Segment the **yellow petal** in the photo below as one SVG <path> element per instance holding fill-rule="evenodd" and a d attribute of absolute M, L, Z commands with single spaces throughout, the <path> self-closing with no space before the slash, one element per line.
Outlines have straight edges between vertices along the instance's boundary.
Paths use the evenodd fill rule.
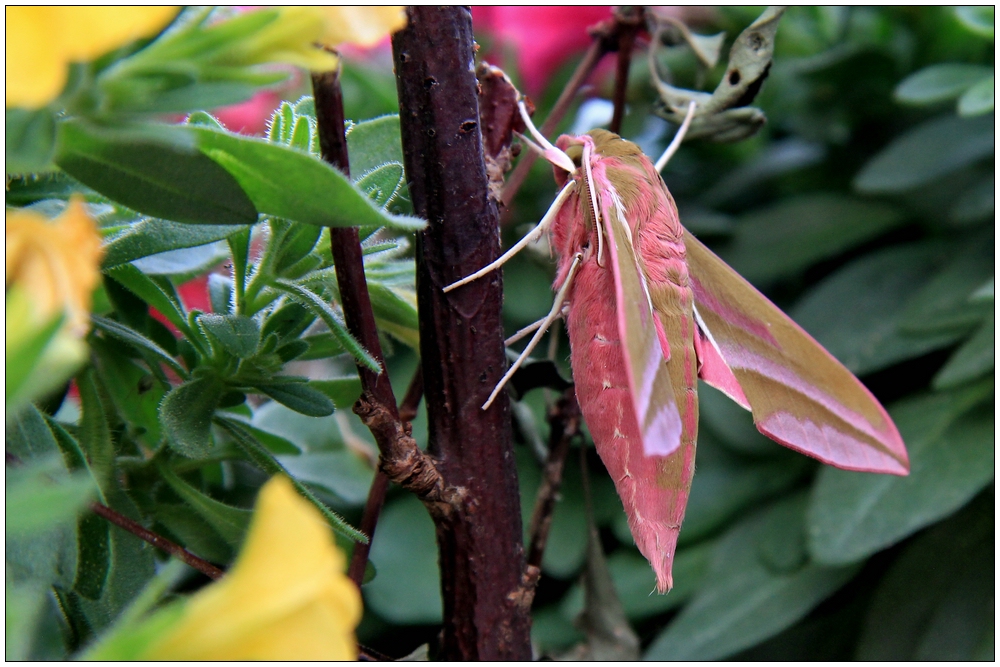
<path fill-rule="evenodd" d="M 6 106 L 38 107 L 48 102 L 60 93 L 66 81 L 68 63 L 88 61 L 137 38 L 153 34 L 165 26 L 177 13 L 177 7 L 135 7 L 109 6 L 103 7 L 81 6 L 73 7 L 7 6 L 6 11 Z"/>
<path fill-rule="evenodd" d="M 325 19 L 325 30 L 320 40 L 322 44 L 333 47 L 343 43 L 349 43 L 361 46 L 372 46 L 390 34 L 405 27 L 407 20 L 404 6 L 334 6 L 321 8 Z"/>
<path fill-rule="evenodd" d="M 353 632 L 361 616 L 360 592 L 343 573 L 345 559 L 333 542 L 329 526 L 317 510 L 300 497 L 286 477 L 275 477 L 261 489 L 247 540 L 233 568 L 222 580 L 201 591 L 189 601 L 183 619 L 163 638 L 149 649 L 145 658 L 161 660 L 206 660 L 285 659 L 334 660 L 355 659 L 358 654 Z"/>
<path fill-rule="evenodd" d="M 5 283 L 7 288 L 16 285 L 28 295 L 34 306 L 32 316 L 36 324 L 46 321 L 60 312 L 66 311 L 68 329 L 81 337 L 88 329 L 92 293 L 99 281 L 99 264 L 102 252 L 100 235 L 96 224 L 90 217 L 82 201 L 74 197 L 59 217 L 51 221 L 32 211 L 21 210 L 7 211 L 5 223 L 6 251 Z"/>

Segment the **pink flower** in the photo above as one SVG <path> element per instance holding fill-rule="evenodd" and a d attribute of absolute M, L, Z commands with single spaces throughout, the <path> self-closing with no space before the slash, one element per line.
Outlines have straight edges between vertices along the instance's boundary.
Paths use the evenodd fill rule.
<path fill-rule="evenodd" d="M 250 99 L 244 102 L 214 110 L 213 114 L 229 131 L 253 135 L 260 135 L 264 134 L 267 124 L 275 108 L 280 104 L 282 97 L 277 90 L 264 90 L 257 93 Z"/>
<path fill-rule="evenodd" d="M 519 73 L 525 92 L 536 96 L 542 91 L 549 77 L 571 57 L 585 51 L 592 41 L 587 28 L 611 17 L 611 6 L 475 6 L 472 10 L 474 28 L 496 40 L 490 58 L 496 58 L 509 49 L 516 55 L 516 63 L 499 63 Z"/>

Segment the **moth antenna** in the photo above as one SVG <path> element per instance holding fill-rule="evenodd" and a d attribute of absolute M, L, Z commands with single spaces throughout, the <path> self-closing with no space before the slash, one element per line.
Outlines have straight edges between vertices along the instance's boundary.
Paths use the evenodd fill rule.
<path fill-rule="evenodd" d="M 473 281 L 491 272 L 505 263 L 531 242 L 537 240 L 546 229 L 554 220 L 562 204 L 569 195 L 576 182 L 571 180 L 564 186 L 555 199 L 547 212 L 540 222 L 517 243 L 499 258 L 483 268 L 468 276 L 443 288 L 446 293 L 460 286 Z"/>
<path fill-rule="evenodd" d="M 531 149 L 544 158 L 547 158 L 545 150 L 527 136 L 515 130 L 512 132 Z"/>
<path fill-rule="evenodd" d="M 551 323 L 560 317 L 567 292 L 572 282 L 574 275 L 582 261 L 582 254 L 577 253 L 574 258 L 566 277 L 555 298 L 552 308 L 547 316 L 539 323 L 535 334 L 510 368 L 496 386 L 488 399 L 481 408 L 487 410 L 501 390 L 537 345 Z"/>
<path fill-rule="evenodd" d="M 547 160 L 571 174 L 577 170 L 571 158 L 563 151 L 550 143 L 539 131 L 532 122 L 528 114 L 523 101 L 518 101 L 518 108 L 523 121 L 531 134 L 535 139 L 543 148 L 542 154 Z"/>
<path fill-rule="evenodd" d="M 603 267 L 603 245 L 604 233 L 600 211 L 597 201 L 596 189 L 594 187 L 594 181 L 590 159 L 592 152 L 591 144 L 585 144 L 583 150 L 583 161 L 590 194 L 592 209 L 594 213 L 595 225 L 597 233 L 598 245 L 597 262 L 599 267 Z"/>
<path fill-rule="evenodd" d="M 695 101 L 691 100 L 684 120 L 667 148 L 655 164 L 655 169 L 659 174 L 666 165 L 680 146 L 685 136 L 692 121 L 697 105 Z"/>

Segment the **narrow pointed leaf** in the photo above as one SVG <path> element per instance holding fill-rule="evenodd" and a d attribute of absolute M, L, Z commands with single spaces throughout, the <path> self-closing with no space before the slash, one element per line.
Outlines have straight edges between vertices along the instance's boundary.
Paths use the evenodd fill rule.
<path fill-rule="evenodd" d="M 181 364 L 158 345 L 147 337 L 119 322 L 96 315 L 92 317 L 92 322 L 95 328 L 121 341 L 131 345 L 139 349 L 147 351 L 154 355 L 157 359 L 166 364 L 182 378 L 187 378 L 188 372 Z"/>
<path fill-rule="evenodd" d="M 190 225 L 159 219 L 143 219 L 107 240 L 103 247 L 104 253 L 101 265 L 105 269 L 141 258 L 173 250 L 197 247 L 226 238 L 242 230 L 244 226 L 228 225 Z"/>
<path fill-rule="evenodd" d="M 319 510 L 337 533 L 355 542 L 367 543 L 368 539 L 364 534 L 351 526 L 340 516 L 331 510 L 306 487 L 292 475 L 288 471 L 284 466 L 237 421 L 223 417 L 218 419 L 218 423 L 229 433 L 251 461 L 258 467 L 269 475 L 280 474 L 288 476 L 299 493 Z"/>
<path fill-rule="evenodd" d="M 381 369 L 377 361 L 349 333 L 329 304 L 313 292 L 291 282 L 278 280 L 274 286 L 287 294 L 300 304 L 304 306 L 323 321 L 337 339 L 354 358 L 376 373 L 380 373 Z"/>
<path fill-rule="evenodd" d="M 991 313 L 982 325 L 949 359 L 934 378 L 932 382 L 933 388 L 939 390 L 954 388 L 965 382 L 973 380 L 992 371 L 995 365 L 995 316 Z"/>
<path fill-rule="evenodd" d="M 173 490 L 226 540 L 232 547 L 237 547 L 241 544 L 249 523 L 252 512 L 246 509 L 236 508 L 216 500 L 189 485 L 166 466 L 160 466 L 160 471 L 164 479 Z"/>
<path fill-rule="evenodd" d="M 984 117 L 965 119 L 951 115 L 946 115 L 926 122 L 910 130 L 894 140 L 866 164 L 854 180 L 855 189 L 867 193 L 879 193 L 904 191 L 930 182 L 976 161 L 992 155 L 994 151 L 994 124 L 992 119 Z"/>
<path fill-rule="evenodd" d="M 196 134 L 199 148 L 210 158 L 230 172 L 248 194 L 258 210 L 263 213 L 307 224 L 338 227 L 351 226 L 387 226 L 410 230 L 421 229 L 426 223 L 418 218 L 394 215 L 384 212 L 342 174 L 316 157 L 283 145 L 205 128 L 191 128 Z"/>
<path fill-rule="evenodd" d="M 158 280 L 147 276 L 131 264 L 123 264 L 107 270 L 107 274 L 131 292 L 164 315 L 171 323 L 181 331 L 190 334 L 186 314 L 176 293 L 168 281 Z"/>
<path fill-rule="evenodd" d="M 192 131 L 196 128 L 164 126 L 144 126 L 120 130 L 101 128 L 79 120 L 60 123 L 56 161 L 59 167 L 79 181 L 108 197 L 146 215 L 181 222 L 207 224 L 250 224 L 257 221 L 257 209 L 234 177 L 218 164 L 198 151 Z"/>
<path fill-rule="evenodd" d="M 256 388 L 266 395 L 301 414 L 314 417 L 322 417 L 334 413 L 334 404 L 325 394 L 311 387 L 304 381 L 265 384 L 258 384 Z"/>

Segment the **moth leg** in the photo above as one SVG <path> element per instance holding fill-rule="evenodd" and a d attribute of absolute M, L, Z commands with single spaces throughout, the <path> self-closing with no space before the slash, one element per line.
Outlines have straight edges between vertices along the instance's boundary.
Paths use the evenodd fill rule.
<path fill-rule="evenodd" d="M 504 342 L 505 348 L 520 340 L 540 327 L 545 323 L 548 318 L 548 315 L 527 326 L 519 330 L 514 334 L 505 340 Z"/>
<path fill-rule="evenodd" d="M 560 191 L 542 220 L 527 234 L 498 259 L 472 274 L 443 288 L 446 293 L 460 286 L 473 281 L 489 273 L 502 265 L 528 244 L 538 239 L 541 235 L 551 224 L 555 219 L 562 204 L 569 195 L 576 182 L 572 180 L 567 182 L 566 186 Z"/>
<path fill-rule="evenodd" d="M 678 149 L 684 138 L 693 119 L 697 105 L 695 101 L 691 100 L 684 120 L 667 148 L 655 164 L 655 168 L 658 173 L 663 169 Z"/>
<path fill-rule="evenodd" d="M 487 410 L 501 390 L 537 345 L 553 321 L 562 316 L 562 311 L 564 302 L 575 273 L 582 262 L 583 258 L 582 254 L 577 253 L 574 257 L 566 277 L 555 298 L 554 303 L 549 313 L 540 323 L 535 334 L 517 359 L 496 386 L 481 409 Z"/>

